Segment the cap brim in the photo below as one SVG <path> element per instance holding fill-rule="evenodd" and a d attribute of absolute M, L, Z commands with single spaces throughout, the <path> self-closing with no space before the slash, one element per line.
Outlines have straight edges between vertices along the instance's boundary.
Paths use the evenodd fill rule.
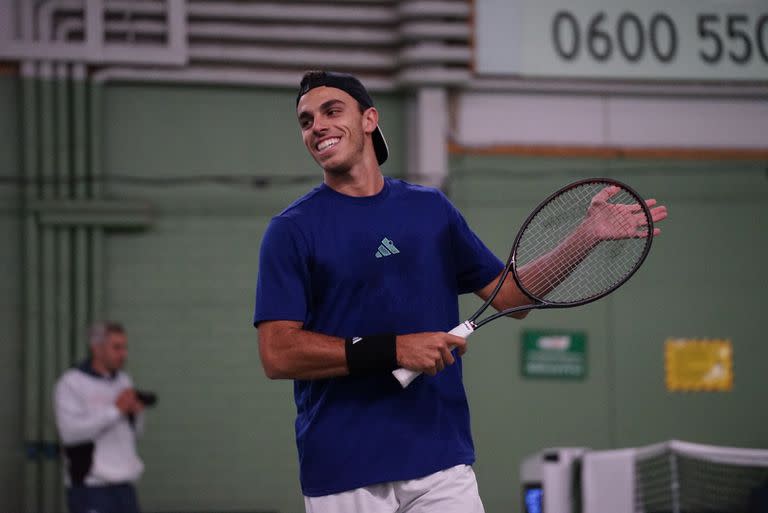
<path fill-rule="evenodd" d="M 378 125 L 377 128 L 373 131 L 372 135 L 372 139 L 375 152 L 377 159 L 379 165 L 383 164 L 387 159 L 389 154 L 388 146 L 381 130 Z"/>

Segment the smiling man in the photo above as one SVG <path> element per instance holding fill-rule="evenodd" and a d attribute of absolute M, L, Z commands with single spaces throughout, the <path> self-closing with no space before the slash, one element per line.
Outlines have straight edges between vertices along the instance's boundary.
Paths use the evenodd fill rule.
<path fill-rule="evenodd" d="M 323 182 L 272 219 L 261 244 L 254 318 L 262 366 L 270 379 L 293 379 L 297 414 L 295 425 L 302 490 L 307 513 L 483 513 L 483 508 L 472 466 L 475 460 L 467 401 L 462 379 L 462 356 L 466 350 L 465 339 L 445 333 L 459 323 L 458 295 L 473 292 L 485 301 L 494 290 L 504 267 L 467 225 L 461 214 L 440 191 L 383 176 L 380 167 L 390 155 L 372 99 L 358 78 L 342 73 L 314 71 L 303 76 L 296 101 L 296 113 L 305 147 L 323 170 Z M 499 310 L 530 303 L 512 279 L 506 279 L 491 305 Z M 404 390 L 390 372 L 399 367 L 423 373 Z M 656 207 L 654 221 L 667 217 L 665 207 Z M 547 259 L 529 265 L 546 265 Z"/>
<path fill-rule="evenodd" d="M 440 191 L 383 176 L 380 167 L 390 155 L 371 96 L 357 78 L 341 73 L 315 71 L 303 76 L 295 106 L 304 146 L 323 170 L 323 182 L 272 219 L 262 241 L 254 320 L 258 330 L 261 361 L 266 375 L 273 379 L 293 379 L 297 416 L 295 424 L 301 484 L 308 513 L 388 513 L 403 512 L 478 513 L 483 511 L 472 466 L 475 459 L 467 402 L 462 380 L 461 356 L 466 348 L 464 339 L 445 333 L 459 322 L 458 294 L 474 292 L 484 299 L 492 290 L 504 266 L 472 232 L 459 212 Z M 523 304 L 524 297 L 510 279 L 494 303 L 495 308 Z M 390 372 L 399 366 L 425 373 L 404 390 Z"/>

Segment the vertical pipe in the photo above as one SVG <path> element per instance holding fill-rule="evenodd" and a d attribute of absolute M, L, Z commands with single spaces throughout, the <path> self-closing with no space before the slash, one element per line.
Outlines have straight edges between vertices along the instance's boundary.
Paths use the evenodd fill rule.
<path fill-rule="evenodd" d="M 91 57 L 102 57 L 104 38 L 104 0 L 85 0 L 85 19 L 86 23 L 85 32 L 85 43 Z"/>
<path fill-rule="evenodd" d="M 74 282 L 75 308 L 74 321 L 76 333 L 71 350 L 73 360 L 78 361 L 82 360 L 87 356 L 86 333 L 86 328 L 89 322 L 89 302 L 88 298 L 89 284 L 88 250 L 89 246 L 89 232 L 88 228 L 81 226 L 75 230 L 74 252 L 76 256 L 74 264 Z"/>
<path fill-rule="evenodd" d="M 166 5 L 167 27 L 168 25 L 167 36 L 167 45 L 173 53 L 183 62 L 187 54 L 187 17 L 186 0 L 167 0 Z"/>
<path fill-rule="evenodd" d="M 59 251 L 58 241 L 54 229 L 43 226 L 40 246 L 42 269 L 40 294 L 42 298 L 41 318 L 42 322 L 43 344 L 39 390 L 40 414 L 39 439 L 45 443 L 54 439 L 51 394 L 54 382 L 53 375 L 57 366 L 56 357 L 56 303 L 55 299 L 57 284 L 56 274 L 57 268 L 56 256 Z M 54 511 L 54 501 L 51 491 L 51 484 L 58 476 L 57 469 L 48 452 L 44 450 L 41 456 L 42 476 L 39 488 L 41 496 L 41 511 Z"/>
<path fill-rule="evenodd" d="M 36 65 L 32 62 L 23 62 L 21 68 L 22 123 L 23 137 L 22 175 L 24 186 L 22 198 L 24 251 L 23 289 L 24 293 L 23 308 L 23 341 L 24 380 L 23 393 L 24 397 L 23 430 L 27 451 L 24 467 L 24 477 L 23 508 L 26 513 L 34 513 L 40 511 L 38 501 L 37 484 L 40 480 L 38 460 L 34 450 L 34 443 L 38 438 L 37 428 L 39 424 L 38 395 L 37 385 L 40 368 L 39 355 L 40 351 L 39 308 L 39 238 L 37 220 L 35 214 L 29 207 L 29 202 L 39 199 L 35 185 L 38 175 L 39 157 L 38 152 L 38 86 Z"/>
<path fill-rule="evenodd" d="M 56 140 L 57 166 L 56 180 L 59 184 L 56 197 L 60 201 L 65 201 L 71 198 L 72 191 L 70 147 L 71 141 L 69 126 L 70 122 L 69 72 L 67 64 L 59 63 L 56 67 Z M 61 250 L 57 273 L 60 286 L 57 296 L 57 312 L 58 324 L 56 328 L 57 334 L 57 375 L 72 364 L 69 348 L 71 333 L 71 300 L 70 296 L 71 284 L 70 270 L 71 258 L 71 234 L 68 226 L 57 229 Z"/>
<path fill-rule="evenodd" d="M 52 378 L 56 380 L 62 372 L 72 364 L 72 357 L 70 349 L 72 334 L 72 283 L 71 274 L 73 243 L 73 235 L 70 227 L 62 227 L 57 229 L 58 244 L 60 249 L 57 265 L 57 310 L 56 345 L 57 355 L 56 368 Z M 69 72 L 67 64 L 59 63 L 56 68 L 56 119 L 57 171 L 56 176 L 59 183 L 57 199 L 64 202 L 71 198 L 72 190 L 70 149 L 71 145 L 70 126 L 70 115 L 71 109 L 69 85 Z M 57 511 L 63 511 L 65 505 L 62 478 L 62 463 L 57 454 L 52 454 L 52 462 L 55 472 L 50 488 Z M 51 442 L 58 440 L 55 425 L 52 421 L 49 426 L 52 433 Z"/>
<path fill-rule="evenodd" d="M 439 188 L 443 188 L 448 172 L 448 154 L 445 135 L 448 129 L 448 103 L 446 90 L 442 87 L 421 87 L 416 92 L 416 138 L 415 150 L 417 154 L 415 161 L 416 167 L 409 169 L 409 177 L 416 179 L 420 183 Z"/>
<path fill-rule="evenodd" d="M 72 71 L 73 155 L 72 154 L 74 188 L 73 193 L 75 199 L 86 199 L 88 194 L 86 182 L 87 176 L 88 125 L 87 104 L 87 91 L 86 70 L 84 64 L 75 64 Z M 73 322 L 74 333 L 71 353 L 74 360 L 80 360 L 86 356 L 86 327 L 88 323 L 88 260 L 87 256 L 88 240 L 88 228 L 83 226 L 77 226 L 74 232 L 74 273 L 73 278 L 74 286 L 73 295 L 74 299 Z"/>
<path fill-rule="evenodd" d="M 57 369 L 57 296 L 59 292 L 57 276 L 57 262 L 60 258 L 60 246 L 55 227 L 42 225 L 41 229 L 42 237 L 40 249 L 42 266 L 40 295 L 42 302 L 41 312 L 42 332 L 41 373 L 39 385 L 39 403 L 40 413 L 39 440 L 46 442 L 55 438 L 50 396 L 52 390 Z M 50 62 L 43 62 L 40 67 L 41 89 L 41 174 L 43 178 L 42 193 L 43 200 L 55 200 L 58 192 L 56 169 L 56 138 L 55 79 L 53 75 L 54 67 Z M 42 511 L 54 511 L 55 501 L 51 492 L 51 484 L 57 477 L 57 470 L 48 454 L 44 452 L 42 460 L 42 476 L 40 487 Z"/>
<path fill-rule="evenodd" d="M 90 157 L 91 197 L 96 198 L 100 197 L 103 189 L 100 180 L 103 175 L 101 148 L 102 143 L 100 139 L 101 129 L 101 108 L 103 100 L 103 86 L 92 79 L 91 83 L 89 112 L 90 120 L 90 144 L 89 151 Z M 91 231 L 90 244 L 91 270 L 89 319 L 104 319 L 106 310 L 104 289 L 104 270 L 105 249 L 104 230 L 99 227 L 93 227 Z"/>

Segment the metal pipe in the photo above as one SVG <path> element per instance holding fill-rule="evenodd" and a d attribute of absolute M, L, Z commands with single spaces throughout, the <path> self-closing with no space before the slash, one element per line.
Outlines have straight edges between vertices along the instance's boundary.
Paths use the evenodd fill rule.
<path fill-rule="evenodd" d="M 393 52 L 372 50 L 350 50 L 343 52 L 334 52 L 328 49 L 290 49 L 278 48 L 268 45 L 253 45 L 243 46 L 221 45 L 210 43 L 197 45 L 189 48 L 190 60 L 214 62 L 240 63 L 266 65 L 281 67 L 289 66 L 316 67 L 318 63 L 323 63 L 324 67 L 351 67 L 362 69 L 394 70 L 397 65 L 397 60 Z"/>
<path fill-rule="evenodd" d="M 24 478 L 23 507 L 25 512 L 30 513 L 41 511 L 38 502 L 39 495 L 37 487 L 40 480 L 40 469 L 34 444 L 39 440 L 40 411 L 38 381 L 40 370 L 40 355 L 39 292 L 40 288 L 39 265 L 39 239 L 38 228 L 34 214 L 28 207 L 29 203 L 39 198 L 35 187 L 31 186 L 22 189 L 22 208 L 25 269 L 22 274 L 24 295 L 23 306 L 23 360 L 24 364 L 23 409 L 23 428 L 24 438 L 27 445 L 27 453 L 24 464 Z M 38 114 L 39 106 L 37 102 L 38 84 L 36 78 L 36 64 L 29 62 L 23 62 L 21 68 L 21 80 L 23 147 L 21 174 L 26 183 L 33 183 L 39 174 L 38 133 Z"/>
<path fill-rule="evenodd" d="M 466 20 L 454 21 L 427 21 L 421 20 L 415 21 L 407 20 L 400 24 L 399 31 L 402 39 L 409 41 L 422 41 L 431 40 L 452 41 L 469 42 L 471 38 L 471 30 Z"/>
<path fill-rule="evenodd" d="M 57 296 L 59 292 L 57 270 L 57 262 L 60 258 L 60 247 L 57 229 L 43 225 L 39 227 L 41 240 L 40 247 L 41 271 L 40 289 L 41 309 L 41 371 L 39 377 L 39 418 L 38 439 L 46 449 L 48 442 L 56 439 L 50 396 L 58 369 L 57 360 L 58 333 Z M 41 62 L 39 66 L 40 96 L 40 121 L 41 135 L 39 148 L 41 152 L 40 161 L 40 173 L 43 179 L 40 189 L 42 199 L 55 199 L 58 195 L 57 175 L 56 128 L 56 95 L 53 63 Z M 51 461 L 49 454 L 44 450 L 40 461 L 42 472 L 40 485 L 41 495 L 40 502 L 42 511 L 54 511 L 56 502 L 52 489 L 52 481 L 59 478 L 57 465 Z"/>
<path fill-rule="evenodd" d="M 74 64 L 72 70 L 72 93 L 73 135 L 72 157 L 73 167 L 72 173 L 75 184 L 73 195 L 75 199 L 87 199 L 88 189 L 86 183 L 87 174 L 88 122 L 86 115 L 87 111 L 87 95 L 86 70 L 84 64 Z M 89 271 L 88 264 L 89 260 L 87 251 L 88 227 L 76 227 L 73 242 L 75 256 L 73 270 L 74 294 L 74 334 L 72 344 L 71 353 L 74 360 L 80 360 L 86 356 L 86 330 L 88 323 L 88 302 L 87 287 Z"/>
<path fill-rule="evenodd" d="M 471 8 L 469 3 L 463 0 L 410 0 L 399 3 L 397 11 L 401 19 L 414 18 L 453 18 L 468 19 L 471 15 Z"/>
<path fill-rule="evenodd" d="M 399 54 L 399 63 L 403 65 L 420 64 L 435 64 L 439 65 L 462 64 L 468 66 L 472 59 L 472 54 L 469 48 L 463 47 L 453 47 L 444 45 L 437 43 L 423 43 L 402 48 Z"/>
<path fill-rule="evenodd" d="M 92 198 L 100 198 L 103 192 L 99 178 L 103 176 L 102 143 L 100 139 L 102 133 L 102 117 L 103 85 L 91 81 L 88 99 L 89 103 L 88 111 L 90 116 L 88 145 L 89 157 L 89 171 L 88 175 L 92 178 L 90 196 Z M 90 227 L 88 241 L 90 261 L 88 318 L 92 320 L 104 319 L 107 310 L 104 303 L 105 297 L 105 270 L 104 265 L 105 247 L 104 229 L 100 227 Z"/>
<path fill-rule="evenodd" d="M 69 230 L 51 226 L 54 248 L 53 282 L 49 284 L 49 293 L 52 297 L 53 309 L 51 316 L 54 320 L 50 355 L 52 359 L 49 363 L 50 372 L 45 376 L 44 387 L 47 397 L 47 415 L 43 425 L 44 441 L 50 447 L 44 459 L 44 486 L 48 503 L 52 505 L 51 511 L 61 511 L 63 507 L 63 485 L 61 477 L 61 461 L 52 450 L 58 437 L 50 399 L 54 384 L 61 372 L 70 365 L 67 348 L 69 343 L 71 316 L 69 310 L 70 305 L 69 296 L 71 289 L 69 266 L 71 253 L 71 243 Z M 66 200 L 69 195 L 69 146 L 68 123 L 69 116 L 68 79 L 67 64 L 54 64 L 53 85 L 53 105 L 50 122 L 53 126 L 55 154 L 53 173 L 54 179 L 53 195 L 58 200 Z"/>
<path fill-rule="evenodd" d="M 307 3 L 293 4 L 260 2 L 256 3 L 245 3 L 217 2 L 215 3 L 188 3 L 188 14 L 191 19 L 202 18 L 232 19 L 241 21 L 250 20 L 268 21 L 315 22 L 349 23 L 354 25 L 375 24 L 394 24 L 399 21 L 395 7 L 374 5 L 370 6 L 357 6 L 353 9 L 342 5 L 319 5 Z"/>
<path fill-rule="evenodd" d="M 399 35 L 389 28 L 369 27 L 362 28 L 358 26 L 350 27 L 339 26 L 325 27 L 319 27 L 313 24 L 303 24 L 299 25 L 274 23 L 254 25 L 230 24 L 219 22 L 191 20 L 189 24 L 189 37 L 193 47 L 201 39 L 224 41 L 276 42 L 298 45 L 307 43 L 316 44 L 362 45 L 371 46 L 395 46 L 399 41 Z M 114 25 L 109 22 L 107 31 L 111 30 Z"/>
<path fill-rule="evenodd" d="M 274 71 L 246 68 L 230 68 L 222 69 L 211 67 L 194 66 L 181 69 L 153 69 L 118 67 L 111 67 L 98 70 L 91 77 L 92 84 L 102 84 L 109 81 L 132 82 L 167 82 L 230 85 L 251 85 L 296 88 L 302 75 L 302 71 Z M 390 92 L 396 90 L 397 86 L 394 80 L 375 75 L 359 74 L 369 90 L 374 91 Z"/>

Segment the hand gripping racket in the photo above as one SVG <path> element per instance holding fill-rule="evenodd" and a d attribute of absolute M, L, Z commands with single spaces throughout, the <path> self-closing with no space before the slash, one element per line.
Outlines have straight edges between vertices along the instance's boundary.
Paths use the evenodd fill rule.
<path fill-rule="evenodd" d="M 654 232 L 652 215 L 645 201 L 631 188 L 615 180 L 603 178 L 591 178 L 569 184 L 548 197 L 527 218 L 515 239 L 503 273 L 491 295 L 470 318 L 454 328 L 448 333 L 466 338 L 476 330 L 495 319 L 515 313 L 536 309 L 572 307 L 590 303 L 614 291 L 628 280 L 642 264 L 650 249 Z M 531 300 L 530 304 L 509 308 L 495 313 L 481 320 L 477 320 L 493 301 L 510 272 L 521 291 Z M 421 373 L 400 367 L 392 372 L 404 388 Z"/>

